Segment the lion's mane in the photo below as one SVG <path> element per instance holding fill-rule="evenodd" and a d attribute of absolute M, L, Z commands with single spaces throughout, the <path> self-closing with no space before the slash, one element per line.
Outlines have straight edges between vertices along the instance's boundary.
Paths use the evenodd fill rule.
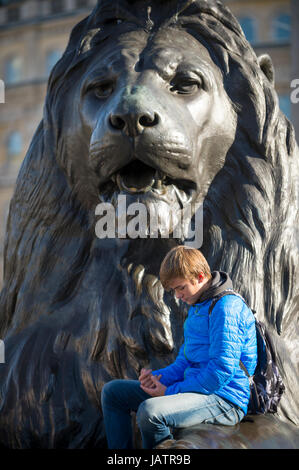
<path fill-rule="evenodd" d="M 259 61 L 229 10 L 216 1 L 122 1 L 115 2 L 99 1 L 92 14 L 74 28 L 64 54 L 50 75 L 43 119 L 37 130 L 21 168 L 11 203 L 5 248 L 4 285 L 1 295 L 0 336 L 5 339 L 6 364 L 0 368 L 1 399 L 0 440 L 7 447 L 92 447 L 104 445 L 104 433 L 101 420 L 100 393 L 103 383 L 115 377 L 136 378 L 141 366 L 162 366 L 172 360 L 180 345 L 185 308 L 164 291 L 158 279 L 160 262 L 175 240 L 98 240 L 94 233 L 94 207 L 97 202 L 91 190 L 93 177 L 83 168 L 85 199 L 81 200 L 82 182 L 78 181 L 78 169 L 66 157 L 77 150 L 67 148 L 62 126 L 63 97 L 73 82 L 79 80 L 85 65 L 108 39 L 125 31 L 142 29 L 153 35 L 160 28 L 182 28 L 203 44 L 222 73 L 224 86 L 238 116 L 237 134 L 223 167 L 210 182 L 204 198 L 204 242 L 201 248 L 212 268 L 229 271 L 236 289 L 245 296 L 272 333 L 286 388 L 281 404 L 280 416 L 298 424 L 298 361 L 295 357 L 298 334 L 298 153 L 292 125 L 280 111 L 268 59 Z M 159 21 L 143 24 L 135 11 L 148 11 L 148 4 L 159 9 Z"/>

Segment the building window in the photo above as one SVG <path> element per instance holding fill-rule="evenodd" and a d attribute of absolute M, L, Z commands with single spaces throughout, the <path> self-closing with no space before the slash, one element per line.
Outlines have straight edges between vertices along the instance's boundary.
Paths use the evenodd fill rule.
<path fill-rule="evenodd" d="M 18 131 L 14 131 L 9 134 L 7 141 L 6 150 L 7 148 L 7 153 L 8 163 L 10 163 L 11 159 L 15 157 L 19 156 L 22 151 L 23 147 L 23 141 L 21 133 Z"/>
<path fill-rule="evenodd" d="M 289 120 L 291 117 L 291 107 L 290 96 L 287 94 L 283 95 L 279 95 L 279 105 L 281 110 Z"/>
<path fill-rule="evenodd" d="M 16 7 L 11 7 L 7 9 L 7 22 L 9 23 L 19 21 L 20 17 L 20 9 L 17 5 Z"/>
<path fill-rule="evenodd" d="M 22 79 L 22 58 L 18 56 L 14 56 L 7 59 L 4 65 L 4 80 L 6 84 L 14 84 L 20 82 Z"/>
<path fill-rule="evenodd" d="M 275 41 L 282 42 L 286 42 L 290 40 L 291 34 L 291 19 L 289 14 L 280 14 L 275 17 L 273 21 L 273 29 L 272 27 L 273 34 L 273 38 Z"/>
<path fill-rule="evenodd" d="M 251 43 L 256 43 L 257 41 L 256 24 L 254 19 L 250 17 L 241 17 L 240 19 L 239 17 L 239 22 L 247 40 Z"/>
<path fill-rule="evenodd" d="M 57 13 L 61 13 L 64 9 L 64 1 L 62 0 L 51 0 L 50 5 L 51 13 L 55 14 Z"/>
<path fill-rule="evenodd" d="M 46 75 L 48 76 L 54 66 L 61 57 L 62 56 L 62 52 L 60 50 L 56 49 L 54 50 L 48 51 L 47 55 L 46 56 Z"/>

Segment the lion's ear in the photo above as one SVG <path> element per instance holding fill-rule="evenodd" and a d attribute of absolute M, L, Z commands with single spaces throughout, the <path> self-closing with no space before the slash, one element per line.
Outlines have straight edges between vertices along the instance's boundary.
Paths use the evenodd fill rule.
<path fill-rule="evenodd" d="M 274 85 L 275 81 L 275 73 L 273 63 L 271 58 L 268 54 L 264 54 L 258 57 L 258 62 L 260 67 L 264 74 L 272 85 Z"/>

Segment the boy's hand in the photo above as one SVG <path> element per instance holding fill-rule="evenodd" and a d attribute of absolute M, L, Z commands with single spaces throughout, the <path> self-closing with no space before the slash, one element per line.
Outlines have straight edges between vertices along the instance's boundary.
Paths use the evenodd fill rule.
<path fill-rule="evenodd" d="M 152 379 L 153 376 L 151 372 L 153 371 L 150 369 L 146 369 L 142 368 L 138 379 L 140 381 L 141 385 L 146 387 L 149 388 L 154 388 L 155 384 Z M 159 379 L 161 376 L 160 374 Z"/>
<path fill-rule="evenodd" d="M 160 375 L 157 377 L 151 374 L 150 377 L 150 382 L 146 381 L 146 382 L 151 384 L 148 386 L 144 385 L 144 381 L 143 383 L 142 381 L 140 387 L 147 393 L 153 397 L 161 396 L 165 396 L 165 391 L 167 387 L 162 384 L 159 380 L 160 379 L 162 375 Z M 146 374 L 147 378 L 150 374 Z M 151 372 L 150 370 L 149 373 Z"/>

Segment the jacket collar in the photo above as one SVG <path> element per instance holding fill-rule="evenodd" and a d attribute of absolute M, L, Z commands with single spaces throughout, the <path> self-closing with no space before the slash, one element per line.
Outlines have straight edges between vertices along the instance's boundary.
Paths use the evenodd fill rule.
<path fill-rule="evenodd" d="M 214 271 L 210 274 L 212 274 L 212 281 L 210 285 L 207 290 L 205 290 L 199 298 L 196 303 L 200 303 L 212 298 L 218 295 L 222 292 L 229 289 L 233 289 L 233 285 L 231 280 L 229 276 L 226 272 L 218 271 Z"/>

